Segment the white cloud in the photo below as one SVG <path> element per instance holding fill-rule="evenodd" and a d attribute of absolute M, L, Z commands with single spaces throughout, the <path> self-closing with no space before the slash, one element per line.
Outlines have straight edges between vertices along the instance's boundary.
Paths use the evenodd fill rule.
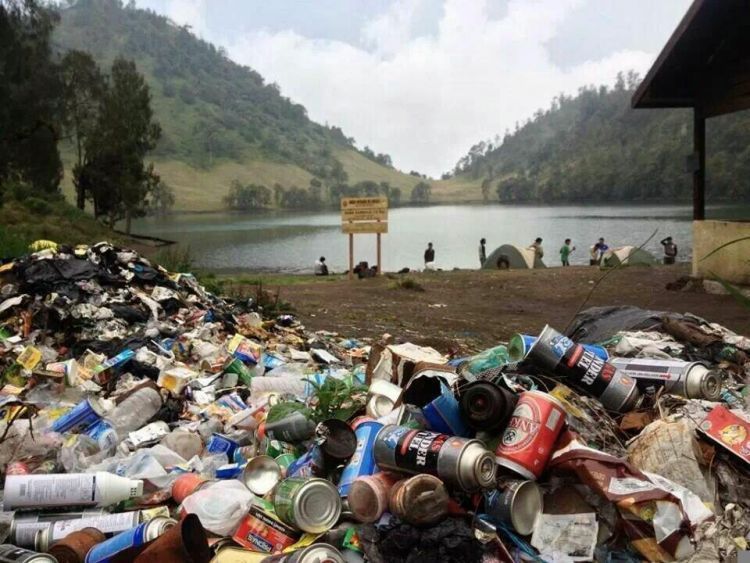
<path fill-rule="evenodd" d="M 207 0 L 168 0 L 165 9 L 165 15 L 180 25 L 190 25 L 194 33 L 201 37 L 206 38 L 207 34 L 206 14 L 207 10 Z"/>
<path fill-rule="evenodd" d="M 361 33 L 364 48 L 339 41 L 309 39 L 290 30 L 281 32 L 258 31 L 224 43 L 232 59 L 257 69 L 268 81 L 280 83 L 283 93 L 306 107 L 314 120 L 339 125 L 360 144 L 392 155 L 397 166 L 406 170 L 414 169 L 434 175 L 451 168 L 473 143 L 501 133 L 548 105 L 558 92 L 574 93 L 583 84 L 613 83 L 617 71 L 632 69 L 644 73 L 654 55 L 639 51 L 622 51 L 563 70 L 552 63 L 546 43 L 555 36 L 566 15 L 584 0 L 510 0 L 507 12 L 500 20 L 489 17 L 485 0 L 446 0 L 435 37 L 412 37 L 412 23 L 420 0 L 397 0 L 387 12 L 364 27 Z M 175 1 L 171 4 L 192 5 L 197 11 L 203 3 L 197 0 Z"/>

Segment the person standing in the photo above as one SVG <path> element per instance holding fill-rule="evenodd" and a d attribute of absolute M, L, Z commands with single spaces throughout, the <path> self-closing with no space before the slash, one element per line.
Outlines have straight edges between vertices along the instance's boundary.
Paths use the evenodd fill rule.
<path fill-rule="evenodd" d="M 565 239 L 564 244 L 560 250 L 560 254 L 561 262 L 563 267 L 570 266 L 569 259 L 570 254 L 575 250 L 575 246 L 571 246 L 571 239 L 567 238 L 569 239 Z"/>
<path fill-rule="evenodd" d="M 424 266 L 425 270 L 434 270 L 435 268 L 434 261 L 435 263 L 435 251 L 433 247 L 433 243 L 429 242 L 427 248 L 424 253 Z"/>
<path fill-rule="evenodd" d="M 605 238 L 599 238 L 598 242 L 592 247 L 591 252 L 591 256 L 590 265 L 600 265 L 605 253 L 609 250 L 609 246 L 605 242 Z"/>
<path fill-rule="evenodd" d="M 660 242 L 663 247 L 664 251 L 664 256 L 663 260 L 664 264 L 674 264 L 675 262 L 678 251 L 677 245 L 673 241 L 672 237 L 668 236 Z"/>
<path fill-rule="evenodd" d="M 542 244 L 543 240 L 541 237 L 537 237 L 529 248 L 534 250 L 535 255 L 535 259 L 542 259 L 544 255 Z"/>
<path fill-rule="evenodd" d="M 480 267 L 483 267 L 484 263 L 485 263 L 487 258 L 486 253 L 486 240 L 487 239 L 484 238 L 480 239 L 479 252 Z"/>

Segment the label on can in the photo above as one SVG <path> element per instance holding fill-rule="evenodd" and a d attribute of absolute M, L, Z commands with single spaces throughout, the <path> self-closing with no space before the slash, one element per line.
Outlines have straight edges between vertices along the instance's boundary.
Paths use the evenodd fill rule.
<path fill-rule="evenodd" d="M 102 451 L 109 451 L 115 448 L 118 443 L 118 437 L 116 432 L 109 422 L 104 419 L 100 419 L 85 430 L 84 434 L 95 440 Z"/>
<path fill-rule="evenodd" d="M 586 349 L 580 345 L 575 345 L 571 352 L 566 358 L 566 365 L 571 370 L 574 377 L 580 385 L 597 397 L 601 396 L 607 388 L 616 372 L 616 368 L 611 364 L 606 362 L 591 351 Z"/>
<path fill-rule="evenodd" d="M 279 483 L 276 488 L 274 494 L 274 508 L 277 515 L 283 522 L 291 523 L 295 523 L 294 512 L 294 497 L 297 492 L 308 480 L 307 478 L 287 478 Z"/>
<path fill-rule="evenodd" d="M 105 563 L 113 556 L 126 550 L 131 547 L 143 545 L 146 541 L 146 530 L 151 522 L 145 522 L 136 527 L 123 532 L 102 543 L 98 544 L 91 549 L 86 556 L 85 563 Z"/>
<path fill-rule="evenodd" d="M 365 421 L 360 423 L 356 426 L 355 433 L 357 443 L 355 451 L 352 457 L 341 473 L 338 485 L 339 494 L 343 497 L 347 495 L 352 482 L 358 477 L 362 476 L 371 475 L 378 471 L 374 458 L 373 451 L 374 442 L 377 434 L 384 425 L 374 421 Z"/>
<path fill-rule="evenodd" d="M 139 518 L 139 512 L 130 512 L 104 515 L 95 517 L 86 517 L 79 519 L 58 521 L 53 524 L 51 530 L 51 541 L 54 542 L 62 539 L 71 533 L 89 527 L 95 528 L 105 534 L 116 534 L 127 530 L 137 525 Z"/>
<path fill-rule="evenodd" d="M 101 418 L 92 405 L 90 399 L 85 399 L 70 409 L 64 414 L 53 422 L 51 426 L 52 431 L 60 433 L 80 430 L 90 426 L 95 423 Z"/>
<path fill-rule="evenodd" d="M 23 507 L 40 509 L 45 507 L 87 505 L 95 505 L 99 503 L 100 496 L 96 486 L 96 474 L 53 474 L 51 475 L 18 475 L 6 476 L 3 502 L 6 510 Z"/>
<path fill-rule="evenodd" d="M 395 452 L 395 463 L 400 468 L 413 471 L 424 472 L 436 475 L 439 454 L 441 449 L 450 436 L 436 432 L 412 430 L 399 439 Z"/>
<path fill-rule="evenodd" d="M 242 521 L 233 538 L 237 543 L 251 550 L 266 553 L 278 553 L 297 542 L 301 536 L 295 529 L 279 521 L 256 506 L 251 506 L 249 513 Z"/>
<path fill-rule="evenodd" d="M 35 552 L 24 549 L 8 544 L 0 545 L 0 563 L 56 563 L 57 559 L 49 555 Z"/>
<path fill-rule="evenodd" d="M 325 472 L 325 466 L 320 445 L 315 445 L 313 448 L 295 460 L 288 466 L 286 475 L 289 477 L 303 477 L 307 478 L 324 476 Z"/>
<path fill-rule="evenodd" d="M 519 451 L 527 447 L 532 441 L 536 435 L 541 425 L 541 417 L 539 408 L 535 402 L 529 401 L 519 402 L 502 437 L 501 442 L 503 451 L 508 452 L 514 452 Z"/>

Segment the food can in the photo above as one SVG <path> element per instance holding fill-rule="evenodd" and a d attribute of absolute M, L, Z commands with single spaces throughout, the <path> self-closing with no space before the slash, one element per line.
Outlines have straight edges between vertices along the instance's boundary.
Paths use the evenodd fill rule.
<path fill-rule="evenodd" d="M 99 529 L 88 527 L 68 534 L 64 539 L 57 542 L 45 551 L 56 558 L 59 563 L 84 563 L 86 555 L 94 546 L 106 540 L 106 536 Z"/>
<path fill-rule="evenodd" d="M 51 430 L 58 433 L 73 432 L 82 430 L 90 426 L 103 418 L 106 413 L 106 409 L 101 399 L 91 397 L 87 398 L 80 402 L 54 421 L 50 427 Z"/>
<path fill-rule="evenodd" d="M 722 383 L 720 375 L 715 371 L 710 370 L 702 362 L 691 362 L 675 359 L 668 360 L 645 358 L 611 358 L 610 363 L 623 373 L 634 379 L 639 387 L 643 390 L 651 386 L 664 387 L 664 392 L 681 396 L 691 399 L 703 399 L 711 401 L 719 401 L 722 389 Z"/>
<path fill-rule="evenodd" d="M 189 496 L 195 492 L 207 483 L 207 480 L 199 474 L 195 473 L 186 473 L 180 476 L 172 483 L 172 496 L 176 503 L 181 504 Z"/>
<path fill-rule="evenodd" d="M 476 380 L 460 388 L 460 404 L 461 410 L 470 427 L 476 430 L 483 430 L 489 432 L 495 432 L 505 427 L 511 416 L 517 402 L 517 396 L 491 381 Z"/>
<path fill-rule="evenodd" d="M 467 491 L 490 487 L 494 484 L 496 469 L 492 453 L 487 450 L 479 440 L 456 437 L 429 431 L 413 429 L 401 426 L 389 425 L 381 429 L 377 436 L 374 447 L 375 461 L 380 468 L 411 473 L 427 473 L 438 477 L 450 484 Z"/>
<path fill-rule="evenodd" d="M 213 433 L 206 444 L 206 452 L 213 454 L 226 454 L 229 459 L 233 459 L 234 453 L 239 447 L 239 444 L 225 435 L 217 433 Z"/>
<path fill-rule="evenodd" d="M 498 464 L 511 470 L 527 479 L 536 479 L 542 474 L 549 460 L 556 442 L 565 424 L 566 414 L 561 403 L 550 395 L 537 391 L 527 391 L 521 394 L 508 426 L 505 430 L 496 451 L 496 460 Z"/>
<path fill-rule="evenodd" d="M 266 553 L 278 553 L 299 541 L 301 534 L 294 528 L 280 521 L 270 514 L 264 511 L 258 506 L 252 505 L 247 516 L 241 522 L 233 537 L 234 541 L 243 546 L 254 551 Z"/>
<path fill-rule="evenodd" d="M 264 558 L 260 563 L 346 563 L 346 560 L 338 549 L 328 544 L 320 543 L 315 543 L 305 548 L 289 553 L 275 555 Z"/>
<path fill-rule="evenodd" d="M 338 482 L 338 487 L 339 493 L 342 497 L 346 497 L 352 483 L 357 477 L 374 474 L 378 471 L 374 458 L 373 449 L 378 432 L 383 428 L 383 425 L 376 421 L 365 417 L 361 417 L 354 420 L 352 424 L 356 439 L 356 445 L 354 453 L 342 472 Z"/>
<path fill-rule="evenodd" d="M 397 482 L 390 490 L 389 509 L 391 513 L 410 524 L 427 526 L 436 524 L 447 516 L 450 502 L 450 497 L 443 482 L 437 477 L 427 474 L 420 474 Z"/>
<path fill-rule="evenodd" d="M 51 555 L 36 552 L 25 549 L 9 544 L 2 544 L 0 547 L 0 563 L 59 563 L 55 557 Z"/>
<path fill-rule="evenodd" d="M 568 379 L 598 399 L 606 409 L 618 412 L 626 412 L 636 408 L 641 398 L 635 380 L 621 372 L 611 364 L 548 326 L 546 326 L 527 354 L 527 358 L 540 368 Z"/>
<path fill-rule="evenodd" d="M 250 491 L 256 495 L 263 496 L 271 492 L 281 479 L 281 468 L 274 458 L 267 456 L 257 456 L 249 461 L 242 472 L 241 480 Z"/>
<path fill-rule="evenodd" d="M 484 493 L 484 511 L 494 523 L 510 524 L 516 532 L 523 536 L 531 535 L 537 518 L 543 511 L 543 498 L 541 490 L 535 481 L 525 480 L 507 480 L 500 484 L 500 488 Z"/>
<path fill-rule="evenodd" d="M 323 533 L 335 525 L 339 518 L 342 510 L 341 500 L 335 487 L 328 480 L 317 478 L 307 479 L 294 477 L 285 479 L 277 485 L 274 495 L 274 507 L 277 515 L 282 521 L 303 531 L 310 533 Z"/>
<path fill-rule="evenodd" d="M 511 337 L 508 346 L 508 355 L 511 362 L 519 362 L 526 358 L 529 351 L 536 342 L 537 337 L 524 334 L 516 334 Z M 590 351 L 603 360 L 607 361 L 610 357 L 606 349 L 602 346 L 590 344 L 581 344 L 585 349 Z"/>
<path fill-rule="evenodd" d="M 132 547 L 143 545 L 157 538 L 176 525 L 178 521 L 168 518 L 156 518 L 117 535 L 93 547 L 86 556 L 85 563 L 106 563 L 113 557 Z"/>
<path fill-rule="evenodd" d="M 358 477 L 351 485 L 347 499 L 349 511 L 358 522 L 371 523 L 377 521 L 388 508 L 389 495 L 392 487 L 399 480 L 395 475 L 384 472 L 380 472 L 373 475 Z"/>

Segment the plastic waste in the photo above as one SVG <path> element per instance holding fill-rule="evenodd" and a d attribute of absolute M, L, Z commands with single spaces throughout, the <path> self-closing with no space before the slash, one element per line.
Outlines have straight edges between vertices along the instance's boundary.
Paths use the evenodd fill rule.
<path fill-rule="evenodd" d="M 243 484 L 236 480 L 227 480 L 209 484 L 190 495 L 183 502 L 182 507 L 185 512 L 196 514 L 205 528 L 211 532 L 221 536 L 228 536 L 233 534 L 250 508 L 255 497 Z"/>

